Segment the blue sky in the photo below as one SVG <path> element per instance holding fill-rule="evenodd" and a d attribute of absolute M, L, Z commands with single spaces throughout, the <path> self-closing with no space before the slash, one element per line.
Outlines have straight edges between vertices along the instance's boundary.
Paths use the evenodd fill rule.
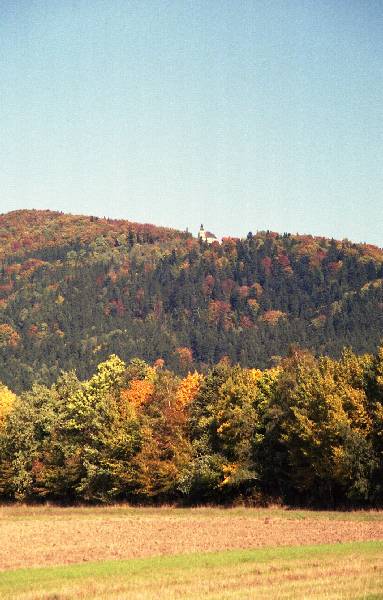
<path fill-rule="evenodd" d="M 266 229 L 331 236 L 383 244 L 383 2 L 371 0 L 203 0 L 1 0 L 0 5 L 0 212 L 23 208 L 48 208 L 68 212 L 125 218 L 197 231 L 201 221 L 218 235 L 245 235 L 250 230 Z"/>

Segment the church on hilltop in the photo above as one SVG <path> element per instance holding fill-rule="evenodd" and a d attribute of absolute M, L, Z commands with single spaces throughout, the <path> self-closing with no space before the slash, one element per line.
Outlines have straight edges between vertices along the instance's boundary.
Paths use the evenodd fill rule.
<path fill-rule="evenodd" d="M 210 244 L 214 242 L 218 242 L 218 240 L 214 233 L 213 233 L 209 231 L 205 231 L 203 226 L 202 223 L 200 229 L 198 233 L 198 238 L 207 243 Z"/>

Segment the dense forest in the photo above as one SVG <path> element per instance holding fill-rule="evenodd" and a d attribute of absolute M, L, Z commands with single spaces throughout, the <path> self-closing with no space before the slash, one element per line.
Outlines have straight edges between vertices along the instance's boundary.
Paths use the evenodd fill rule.
<path fill-rule="evenodd" d="M 379 349 L 383 328 L 383 251 L 375 246 L 315 237 L 267 232 L 249 233 L 245 239 L 227 238 L 209 245 L 186 232 L 117 220 L 68 215 L 47 211 L 16 211 L 0 217 L 0 499 L 108 502 L 123 499 L 133 502 L 230 502 L 238 500 L 254 503 L 277 501 L 324 506 L 382 505 L 383 497 L 383 347 Z"/>
<path fill-rule="evenodd" d="M 263 371 L 232 366 L 226 358 L 204 374 L 194 371 L 181 378 L 166 368 L 160 358 L 153 366 L 140 359 L 133 359 L 127 364 L 115 355 L 110 356 L 88 380 L 80 381 L 74 371 L 63 372 L 51 387 L 36 384 L 18 397 L 5 386 L 0 385 L 0 499 L 31 501 L 54 500 L 68 502 L 109 502 L 119 500 L 142 503 L 171 501 L 187 503 L 239 501 L 254 504 L 280 501 L 285 503 L 326 507 L 381 505 L 383 500 L 383 347 L 376 354 L 359 356 L 346 349 L 338 361 L 327 357 L 315 358 L 311 353 L 292 348 L 278 366 Z"/>
<path fill-rule="evenodd" d="M 201 242 L 186 232 L 118 220 L 68 215 L 56 212 L 24 210 L 0 215 L 0 380 L 16 393 L 28 389 L 35 383 L 50 385 L 65 371 L 75 369 L 81 379 L 88 379 L 99 363 L 115 352 L 124 362 L 137 357 L 151 362 L 161 358 L 166 367 L 181 375 L 196 369 L 204 373 L 222 359 L 246 367 L 267 368 L 278 365 L 293 343 L 315 354 L 339 358 L 344 347 L 351 347 L 356 353 L 373 352 L 380 343 L 383 329 L 383 251 L 375 246 L 315 237 L 267 232 L 249 233 L 245 239 L 228 238 L 210 245 Z"/>

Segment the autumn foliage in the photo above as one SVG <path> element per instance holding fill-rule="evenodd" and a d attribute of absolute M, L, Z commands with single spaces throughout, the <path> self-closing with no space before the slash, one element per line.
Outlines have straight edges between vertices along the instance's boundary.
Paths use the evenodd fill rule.
<path fill-rule="evenodd" d="M 137 355 L 152 364 L 160 357 L 166 367 L 184 377 L 188 371 L 204 370 L 224 357 L 245 367 L 269 367 L 286 355 L 291 344 L 297 343 L 313 351 L 339 359 L 343 346 L 350 346 L 358 353 L 373 352 L 379 343 L 382 329 L 383 251 L 375 246 L 306 235 L 279 234 L 262 230 L 245 238 L 226 238 L 209 246 L 192 237 L 190 233 L 149 225 L 92 216 L 70 215 L 51 211 L 23 210 L 0 215 L 0 380 L 20 393 L 36 381 L 49 386 L 59 377 L 61 369 L 68 371 L 76 367 L 82 379 L 89 378 L 97 365 L 114 352 L 127 362 Z"/>
<path fill-rule="evenodd" d="M 0 499 L 51 500 L 106 502 L 123 499 L 133 502 L 174 501 L 191 503 L 244 501 L 250 503 L 275 501 L 322 506 L 374 506 L 382 504 L 383 446 L 383 348 L 375 354 L 358 356 L 346 349 L 339 360 L 315 356 L 295 346 L 279 366 L 264 370 L 243 368 L 224 360 L 203 374 L 193 370 L 182 378 L 161 365 L 152 366 L 140 358 L 125 363 L 114 354 L 100 364 L 91 378 L 81 381 L 74 372 L 63 372 L 51 388 L 38 384 L 18 397 L 5 386 L 0 384 Z"/>

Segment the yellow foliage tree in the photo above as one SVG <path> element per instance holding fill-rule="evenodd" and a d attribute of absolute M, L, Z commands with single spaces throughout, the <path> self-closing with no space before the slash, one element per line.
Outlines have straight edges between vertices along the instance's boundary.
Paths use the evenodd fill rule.
<path fill-rule="evenodd" d="M 4 427 L 5 420 L 7 416 L 11 411 L 17 396 L 4 385 L 0 383 L 0 428 Z"/>
<path fill-rule="evenodd" d="M 189 372 L 187 376 L 181 380 L 177 393 L 176 398 L 176 407 L 179 409 L 183 407 L 188 406 L 196 396 L 199 390 L 203 377 L 201 374 L 196 371 L 193 373 Z"/>

